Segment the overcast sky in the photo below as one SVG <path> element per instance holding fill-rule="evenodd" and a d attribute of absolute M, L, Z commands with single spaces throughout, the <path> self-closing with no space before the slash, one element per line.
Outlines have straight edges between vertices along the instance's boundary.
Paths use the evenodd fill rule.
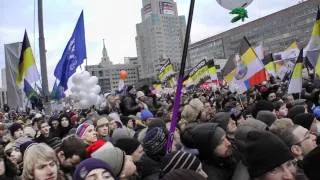
<path fill-rule="evenodd" d="M 142 0 L 43 0 L 44 22 L 44 30 L 46 43 L 49 84 L 51 88 L 54 80 L 53 72 L 74 29 L 77 20 L 82 9 L 84 10 L 84 18 L 86 37 L 86 43 L 88 60 L 88 64 L 98 64 L 102 55 L 102 39 L 106 39 L 106 45 L 109 57 L 113 63 L 122 63 L 124 57 L 136 56 L 136 46 L 135 41 L 136 29 L 135 25 L 141 21 L 141 16 L 140 12 L 142 5 Z M 39 60 L 38 41 L 37 12 L 37 7 L 36 0 L 0 0 L 0 68 L 5 68 L 4 44 L 22 41 L 25 28 L 27 30 L 32 48 L 37 62 L 37 66 L 40 66 Z M 194 16 L 191 33 L 191 41 L 194 42 L 211 36 L 242 24 L 242 22 L 230 23 L 232 16 L 228 15 L 229 11 L 223 8 L 214 0 L 197 0 L 195 4 Z M 254 0 L 247 9 L 249 13 L 249 18 L 246 22 L 251 21 L 296 4 L 299 0 Z M 190 0 L 176 0 L 178 7 L 178 13 L 187 17 Z"/>

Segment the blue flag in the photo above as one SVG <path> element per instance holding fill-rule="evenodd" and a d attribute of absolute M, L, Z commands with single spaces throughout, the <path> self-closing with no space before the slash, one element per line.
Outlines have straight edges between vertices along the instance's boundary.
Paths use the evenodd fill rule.
<path fill-rule="evenodd" d="M 42 96 L 43 98 L 44 94 L 43 96 L 43 91 L 41 87 L 37 84 L 35 82 L 35 85 L 37 89 L 39 92 L 40 96 Z"/>
<path fill-rule="evenodd" d="M 85 37 L 84 24 L 83 15 L 83 11 L 82 11 L 79 18 L 73 33 L 63 53 L 62 57 L 58 63 L 55 69 L 54 74 L 56 78 L 60 81 L 60 85 L 66 90 L 68 89 L 67 83 L 70 76 L 76 72 L 76 68 L 80 65 L 82 64 L 84 59 L 87 58 L 86 52 Z"/>
<path fill-rule="evenodd" d="M 24 79 L 24 87 L 23 89 L 28 99 L 36 98 L 38 95 L 37 93 L 32 87 L 27 80 Z"/>
<path fill-rule="evenodd" d="M 64 90 L 64 88 L 59 84 L 58 86 L 57 80 L 56 80 L 53 87 L 51 94 L 52 99 L 55 100 L 59 100 L 65 97 Z"/>

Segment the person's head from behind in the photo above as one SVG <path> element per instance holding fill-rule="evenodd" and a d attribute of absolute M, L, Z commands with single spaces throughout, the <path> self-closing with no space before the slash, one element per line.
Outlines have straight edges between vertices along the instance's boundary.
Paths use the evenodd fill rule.
<path fill-rule="evenodd" d="M 59 162 L 53 149 L 51 148 L 47 145 L 43 143 L 38 144 L 34 145 L 27 149 L 24 155 L 23 171 L 22 176 L 24 180 L 45 180 L 49 179 L 56 180 L 58 176 Z"/>
<path fill-rule="evenodd" d="M 68 169 L 68 168 L 73 169 L 80 161 L 86 157 L 86 152 L 85 150 L 87 145 L 83 142 L 84 141 L 75 135 L 71 135 L 69 136 L 68 136 L 63 139 L 60 147 L 57 151 L 57 155 L 58 157 L 62 167 Z"/>
<path fill-rule="evenodd" d="M 118 139 L 114 145 L 124 151 L 127 155 L 131 155 L 132 157 L 133 162 L 138 162 L 141 158 L 144 153 L 143 147 L 142 146 L 139 141 L 133 138 L 120 138 L 122 139 Z"/>
<path fill-rule="evenodd" d="M 206 173 L 203 171 L 201 162 L 196 156 L 186 152 L 181 151 L 178 151 L 170 153 L 163 157 L 160 164 L 161 172 L 160 176 L 162 177 L 166 175 L 167 173 L 171 172 L 176 169 L 183 169 L 192 170 L 198 173 L 204 177 L 205 178 L 207 178 L 208 177 Z"/>
<path fill-rule="evenodd" d="M 131 156 L 125 154 L 122 150 L 118 148 L 113 146 L 110 142 L 107 142 L 97 150 L 91 154 L 91 157 L 98 159 L 99 159 L 110 165 L 111 168 L 113 173 L 114 173 L 115 177 L 120 178 L 120 179 L 125 177 L 126 178 L 132 176 L 136 171 L 136 167 L 132 160 Z"/>
<path fill-rule="evenodd" d="M 294 164 L 294 158 L 291 154 L 289 149 L 283 141 L 278 137 L 272 133 L 265 131 L 266 132 L 254 131 L 248 132 L 246 146 L 244 152 L 246 162 L 250 176 L 254 180 L 278 180 L 295 179 L 296 168 Z"/>
<path fill-rule="evenodd" d="M 105 162 L 101 160 L 93 158 L 89 158 L 81 162 L 77 167 L 73 175 L 73 179 L 80 180 L 115 180 L 115 177 L 110 166 Z"/>

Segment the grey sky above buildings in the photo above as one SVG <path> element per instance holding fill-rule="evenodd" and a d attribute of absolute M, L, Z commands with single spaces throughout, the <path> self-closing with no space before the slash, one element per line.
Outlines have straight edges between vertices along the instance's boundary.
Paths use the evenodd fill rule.
<path fill-rule="evenodd" d="M 136 56 L 136 46 L 135 42 L 136 30 L 136 24 L 141 22 L 141 16 L 142 0 L 97 0 L 93 1 L 85 0 L 43 0 L 44 20 L 44 28 L 46 44 L 49 85 L 54 84 L 53 72 L 74 29 L 77 20 L 82 9 L 84 10 L 84 15 L 88 64 L 99 64 L 102 54 L 102 39 L 105 39 L 106 46 L 110 60 L 114 63 L 122 63 L 123 57 Z M 22 41 L 25 28 L 28 33 L 30 42 L 39 68 L 40 64 L 39 62 L 38 39 L 37 16 L 37 9 L 33 8 L 37 5 L 37 0 L 0 0 L 0 68 L 5 68 L 4 44 Z M 194 42 L 243 24 L 242 22 L 230 23 L 232 17 L 227 10 L 223 8 L 214 0 L 197 0 L 195 5 L 194 16 L 191 33 L 191 41 Z M 249 18 L 245 23 L 259 18 L 296 4 L 299 0 L 254 0 L 247 9 L 249 13 Z M 177 3 L 179 15 L 185 15 L 187 19 L 190 0 L 175 0 Z"/>

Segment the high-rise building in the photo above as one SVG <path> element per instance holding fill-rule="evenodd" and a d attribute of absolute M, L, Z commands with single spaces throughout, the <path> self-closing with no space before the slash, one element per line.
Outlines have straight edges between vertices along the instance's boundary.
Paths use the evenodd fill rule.
<path fill-rule="evenodd" d="M 306 46 L 310 38 L 313 25 L 315 21 L 317 11 L 317 7 L 320 3 L 320 0 L 309 0 L 307 1 L 301 2 L 295 5 L 256 20 L 207 38 L 189 45 L 189 53 L 192 64 L 194 66 L 203 59 L 228 59 L 229 56 L 239 52 L 239 46 L 241 40 L 245 35 L 254 47 L 262 42 L 265 51 L 270 53 L 283 51 L 296 40 L 300 49 Z"/>
<path fill-rule="evenodd" d="M 183 49 L 185 32 L 186 30 L 186 22 L 184 16 L 179 16 L 177 10 L 177 4 L 172 0 L 142 0 L 142 6 L 141 12 L 142 22 L 136 25 L 137 36 L 136 37 L 136 44 L 138 60 L 141 65 L 140 79 L 151 78 L 157 79 L 156 78 L 161 67 L 165 62 L 168 57 L 174 65 L 175 70 L 179 70 Z"/>
<path fill-rule="evenodd" d="M 119 81 L 119 73 L 122 69 L 123 70 L 127 71 L 128 75 L 127 79 L 124 81 L 125 85 L 133 85 L 137 83 L 139 78 L 138 67 L 139 67 L 137 63 L 134 63 L 136 58 L 125 58 L 125 60 L 130 62 L 127 64 L 112 64 L 112 63 L 109 58 L 107 52 L 104 42 L 103 41 L 103 46 L 101 62 L 97 65 L 92 65 L 86 66 L 86 70 L 90 72 L 92 76 L 97 76 L 98 78 L 98 83 L 101 87 L 101 92 L 103 93 L 118 89 Z"/>

